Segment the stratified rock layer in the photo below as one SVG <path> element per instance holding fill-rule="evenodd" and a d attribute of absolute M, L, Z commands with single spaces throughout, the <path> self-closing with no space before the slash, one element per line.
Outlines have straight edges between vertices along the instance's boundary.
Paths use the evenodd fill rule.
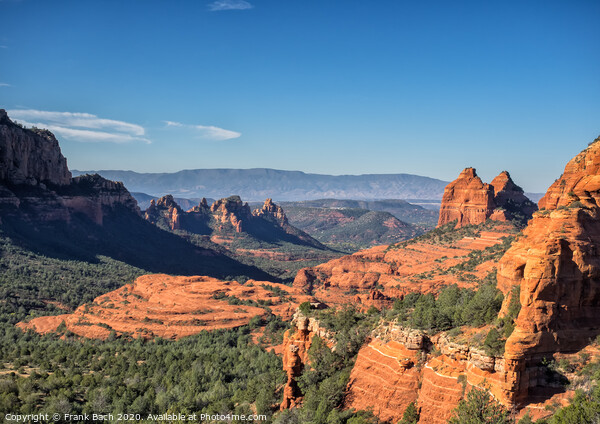
<path fill-rule="evenodd" d="M 0 108 L 0 215 L 4 217 L 14 217 L 31 221 L 68 221 L 76 214 L 82 214 L 97 224 L 102 225 L 105 215 L 118 208 L 124 209 L 139 215 L 140 211 L 135 200 L 121 183 L 107 180 L 97 175 L 84 175 L 72 179 L 67 163 L 53 134 L 47 130 L 25 129 L 11 121 L 4 110 Z"/>
<path fill-rule="evenodd" d="M 499 221 L 506 221 L 514 219 L 518 219 L 524 223 L 529 219 L 537 207 L 523 194 L 523 190 L 513 182 L 508 172 L 504 171 L 497 176 L 490 184 L 486 184 L 478 177 L 474 168 L 466 168 L 461 173 L 458 178 L 447 186 L 444 192 L 439 216 L 438 227 L 456 221 L 458 228 L 468 225 L 478 225 L 490 218 Z"/>
<path fill-rule="evenodd" d="M 420 412 L 420 424 L 441 424 L 446 423 L 459 403 L 473 387 L 489 389 L 493 397 L 503 402 L 503 394 L 511 385 L 512 381 L 506 379 L 505 360 L 501 357 L 490 356 L 481 349 L 471 345 L 467 338 L 459 341 L 451 340 L 445 332 L 432 336 L 422 331 L 406 328 L 393 323 L 382 322 L 374 331 L 366 344 L 360 349 L 347 386 L 345 401 L 345 407 L 357 410 L 371 409 L 380 419 L 395 423 L 399 421 L 408 405 L 413 401 Z M 536 419 L 549 416 L 551 412 L 544 409 L 544 405 L 531 403 L 528 410 Z M 548 403 L 565 401 L 564 396 L 547 397 Z M 465 330 L 485 334 L 489 328 Z"/>
<path fill-rule="evenodd" d="M 498 260 L 498 256 L 485 249 L 498 249 L 505 239 L 515 233 L 515 228 L 510 222 L 492 222 L 486 227 L 475 228 L 470 231 L 463 229 L 450 229 L 439 235 L 426 235 L 392 247 L 380 246 L 368 249 L 327 262 L 314 267 L 301 269 L 294 280 L 294 286 L 314 295 L 318 299 L 330 305 L 353 303 L 366 310 L 371 306 L 379 308 L 392 305 L 389 298 L 400 297 L 411 292 L 436 293 L 443 287 L 454 284 L 464 287 L 476 288 L 477 280 L 483 280 L 494 269 Z M 481 253 L 481 263 L 467 267 L 468 254 Z"/>
<path fill-rule="evenodd" d="M 457 220 L 457 227 L 480 224 L 490 217 L 495 207 L 493 188 L 486 184 L 478 177 L 474 168 L 466 168 L 461 173 L 458 178 L 449 184 L 445 189 L 440 210 L 440 215 L 438 223 L 438 227 L 453 221 Z"/>
<path fill-rule="evenodd" d="M 5 110 L 0 108 L 0 180 L 12 184 L 21 184 L 36 185 L 42 183 L 46 184 L 67 185 L 71 183 L 71 174 L 67 167 L 67 161 L 61 153 L 58 142 L 52 133 L 46 130 L 38 130 L 24 129 L 10 120 Z"/>
<path fill-rule="evenodd" d="M 567 164 L 563 175 L 550 188 L 540 203 L 541 210 L 536 213 L 521 237 L 512 246 L 499 263 L 498 287 L 506 293 L 514 285 L 520 285 L 521 310 L 516 321 L 516 327 L 506 344 L 507 375 L 514 381 L 513 387 L 505 394 L 510 403 L 522 404 L 533 389 L 543 383 L 540 361 L 558 352 L 571 352 L 580 349 L 600 333 L 600 204 L 600 142 L 597 140 Z M 506 300 L 503 311 L 507 309 Z"/>
<path fill-rule="evenodd" d="M 21 329 L 31 329 L 40 333 L 55 332 L 63 321 L 67 330 L 84 337 L 105 339 L 113 330 L 117 335 L 129 334 L 135 337 L 149 338 L 158 337 L 175 339 L 208 330 L 239 327 L 247 324 L 252 317 L 264 316 L 268 313 L 266 307 L 260 305 L 257 301 L 268 302 L 270 311 L 284 319 L 290 319 L 300 303 L 311 300 L 311 298 L 286 285 L 251 280 L 244 285 L 234 281 L 224 281 L 204 276 L 185 277 L 160 274 L 143 275 L 131 283 L 97 298 L 90 304 L 82 305 L 71 314 L 36 318 L 26 323 L 17 324 Z M 273 290 L 278 290 L 283 296 L 276 295 Z"/>

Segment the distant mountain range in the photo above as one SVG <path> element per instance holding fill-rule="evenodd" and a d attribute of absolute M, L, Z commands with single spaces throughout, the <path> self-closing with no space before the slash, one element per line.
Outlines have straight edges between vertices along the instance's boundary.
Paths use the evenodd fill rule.
<path fill-rule="evenodd" d="M 221 198 L 236 194 L 249 201 L 262 201 L 266 198 L 272 198 L 277 201 L 313 200 L 327 198 L 367 200 L 384 199 L 441 199 L 444 189 L 448 182 L 432 178 L 408 174 L 384 174 L 342 175 L 338 176 L 260 168 L 254 169 L 208 169 L 186 170 L 173 173 L 139 173 L 131 171 L 106 170 L 94 171 L 84 171 L 72 170 L 73 176 L 97 173 L 110 180 L 121 181 L 132 192 L 140 192 L 159 197 L 168 193 L 178 198 Z"/>

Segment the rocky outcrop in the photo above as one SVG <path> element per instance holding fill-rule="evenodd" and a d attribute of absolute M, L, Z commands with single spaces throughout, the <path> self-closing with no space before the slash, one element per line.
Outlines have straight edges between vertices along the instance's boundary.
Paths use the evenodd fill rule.
<path fill-rule="evenodd" d="M 284 334 L 283 349 L 283 366 L 287 376 L 287 381 L 284 387 L 283 398 L 280 408 L 282 410 L 297 407 L 301 404 L 303 396 L 297 382 L 303 371 L 305 366 L 309 362 L 308 351 L 314 337 L 317 336 L 323 339 L 329 345 L 333 346 L 333 339 L 330 333 L 325 329 L 320 326 L 318 320 L 312 317 L 307 317 L 298 310 L 294 315 L 291 323 L 293 327 Z"/>
<path fill-rule="evenodd" d="M 439 227 L 457 220 L 457 227 L 481 224 L 490 218 L 499 221 L 505 221 L 516 219 L 526 222 L 537 208 L 523 193 L 522 189 L 513 182 L 508 172 L 504 171 L 497 176 L 490 184 L 483 183 L 476 173 L 475 168 L 466 168 L 461 173 L 458 178 L 447 186 L 443 196 L 438 224 Z"/>
<path fill-rule="evenodd" d="M 404 411 L 411 402 L 415 402 L 420 411 L 420 423 L 446 423 L 470 386 L 482 386 L 485 382 L 499 386 L 503 370 L 503 359 L 487 355 L 482 350 L 464 343 L 453 342 L 443 333 L 431 337 L 423 331 L 403 327 L 395 323 L 382 322 L 373 332 L 369 341 L 361 348 L 350 376 L 345 403 L 346 407 L 359 410 L 371 408 L 380 419 L 395 422 L 401 419 Z"/>
<path fill-rule="evenodd" d="M 267 219 L 274 220 L 282 226 L 288 224 L 288 220 L 282 208 L 274 203 L 271 198 L 267 198 L 262 207 L 253 211 L 252 215 L 258 217 L 263 217 Z"/>
<path fill-rule="evenodd" d="M 244 229 L 244 224 L 250 220 L 252 215 L 249 207 L 247 203 L 242 202 L 239 196 L 230 196 L 230 197 L 218 200 L 212 204 L 210 209 L 216 220 L 222 224 L 229 224 L 235 228 L 236 232 L 241 233 Z"/>
<path fill-rule="evenodd" d="M 366 293 L 362 294 L 356 295 L 354 299 L 355 303 L 361 310 L 366 311 L 372 307 L 379 309 L 385 308 L 389 308 L 393 306 L 393 299 L 388 296 L 384 294 L 379 290 L 373 289 Z"/>
<path fill-rule="evenodd" d="M 311 298 L 286 285 L 268 282 L 250 280 L 245 285 L 234 281 L 225 281 L 205 276 L 171 276 L 163 274 L 152 274 L 139 277 L 132 283 L 98 297 L 92 302 L 78 307 L 73 313 L 56 316 L 40 317 L 17 325 L 23 329 L 31 329 L 40 333 L 55 332 L 63 321 L 68 330 L 83 337 L 104 339 L 113 331 L 118 335 L 129 335 L 145 338 L 160 337 L 170 339 L 177 339 L 204 331 L 239 327 L 248 324 L 253 317 L 262 317 L 271 313 L 289 321 L 300 303 L 309 302 Z M 269 300 L 269 306 L 260 306 L 258 301 Z M 278 296 L 271 289 L 277 288 L 285 296 Z M 228 302 L 233 298 L 239 302 Z"/>
<path fill-rule="evenodd" d="M 507 171 L 502 171 L 498 176 L 494 178 L 490 184 L 494 191 L 494 196 L 495 210 L 492 215 L 496 213 L 503 213 L 507 219 L 517 219 L 524 223 L 531 218 L 533 214 L 539 208 L 530 199 L 525 196 L 522 188 L 515 184 Z M 491 216 L 492 220 L 495 217 Z"/>
<path fill-rule="evenodd" d="M 237 237 L 251 237 L 269 242 L 285 241 L 325 250 L 327 248 L 305 233 L 289 224 L 282 208 L 273 203 L 271 199 L 266 200 L 263 207 L 252 212 L 247 203 L 242 201 L 239 196 L 233 196 L 215 201 L 210 207 L 204 197 L 198 205 L 184 212 L 171 195 L 167 195 L 150 204 L 145 213 L 145 218 L 156 225 L 173 230 L 184 230 L 191 233 L 210 236 L 215 243 L 222 244 L 229 244 Z M 274 252 L 264 251 L 249 252 L 242 249 L 237 253 L 246 254 L 251 253 L 256 256 L 270 256 Z M 290 255 L 281 257 L 284 261 Z"/>
<path fill-rule="evenodd" d="M 571 352 L 580 349 L 600 333 L 600 203 L 600 140 L 597 140 L 568 163 L 563 174 L 550 188 L 540 203 L 541 210 L 536 213 L 521 237 L 511 247 L 500 261 L 498 277 L 499 288 L 506 293 L 513 285 L 519 285 L 521 308 L 514 331 L 507 341 L 505 357 L 508 376 L 514 384 L 505 394 L 510 402 L 517 405 L 522 404 L 533 389 L 542 384 L 540 361 L 558 352 Z M 506 299 L 502 314 L 509 308 Z"/>
<path fill-rule="evenodd" d="M 167 195 L 158 199 L 157 201 L 151 200 L 150 205 L 146 210 L 144 216 L 145 219 L 155 224 L 164 220 L 171 230 L 176 230 L 181 228 L 181 219 L 182 211 L 178 204 L 175 201 L 172 195 Z"/>
<path fill-rule="evenodd" d="M 438 227 L 457 220 L 457 227 L 461 227 L 467 225 L 475 225 L 486 221 L 492 215 L 494 208 L 494 192 L 492 187 L 488 184 L 483 183 L 482 180 L 478 177 L 474 168 L 466 168 L 461 173 L 458 178 L 449 184 L 445 189 L 440 210 L 440 215 L 438 223 Z"/>
<path fill-rule="evenodd" d="M 140 212 L 137 203 L 122 183 L 107 180 L 98 175 L 84 175 L 72 179 L 65 159 L 60 150 L 58 142 L 52 133 L 46 130 L 26 129 L 11 121 L 4 110 L 0 110 L 0 212 L 2 216 L 23 219 L 30 222 L 69 221 L 76 215 L 82 215 L 101 226 L 106 215 L 117 209 L 129 211 L 139 216 Z"/>
<path fill-rule="evenodd" d="M 71 183 L 71 174 L 67 167 L 67 162 L 61 151 L 57 140 L 52 133 L 46 130 L 32 129 L 25 129 L 11 121 L 4 109 L 0 109 L 0 183 L 17 185 L 21 184 L 34 185 L 44 184 L 67 185 Z"/>

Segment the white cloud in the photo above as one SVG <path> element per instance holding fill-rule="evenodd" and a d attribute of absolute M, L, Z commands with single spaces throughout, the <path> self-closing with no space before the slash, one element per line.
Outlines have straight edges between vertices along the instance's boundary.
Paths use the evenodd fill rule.
<path fill-rule="evenodd" d="M 215 11 L 236 10 L 245 10 L 253 8 L 253 5 L 247 1 L 243 0 L 218 0 L 209 4 L 208 7 L 210 11 Z"/>
<path fill-rule="evenodd" d="M 9 116 L 20 121 L 25 125 L 46 128 L 65 138 L 83 142 L 101 142 L 124 143 L 139 141 L 150 143 L 148 139 L 144 138 L 145 130 L 142 126 L 122 121 L 100 118 L 95 115 L 86 113 L 58 112 L 27 109 L 8 111 Z"/>
<path fill-rule="evenodd" d="M 5 45 L 0 45 L 0 49 L 6 49 L 9 47 Z"/>
<path fill-rule="evenodd" d="M 172 127 L 185 128 L 193 130 L 199 137 L 212 140 L 221 141 L 237 138 L 241 136 L 242 134 L 238 132 L 225 129 L 214 126 L 194 125 L 183 124 L 178 122 L 170 121 L 165 121 L 167 127 Z"/>
<path fill-rule="evenodd" d="M 225 140 L 237 138 L 241 136 L 241 133 L 229 130 L 228 130 L 213 126 L 205 126 L 197 125 L 193 127 L 200 132 L 203 137 L 215 140 Z"/>
<path fill-rule="evenodd" d="M 11 87 L 11 85 L 7 83 L 0 83 L 0 87 Z"/>

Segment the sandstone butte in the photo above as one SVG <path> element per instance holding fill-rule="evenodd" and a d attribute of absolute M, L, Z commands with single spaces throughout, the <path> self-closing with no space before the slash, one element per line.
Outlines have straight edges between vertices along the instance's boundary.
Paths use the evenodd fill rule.
<path fill-rule="evenodd" d="M 507 221 L 512 219 L 519 218 L 525 222 L 537 208 L 524 194 L 522 189 L 513 182 L 508 172 L 504 171 L 494 178 L 491 184 L 486 184 L 478 177 L 474 168 L 466 168 L 460 174 L 458 178 L 446 186 L 442 200 L 438 225 L 440 227 L 453 221 L 457 221 L 457 229 L 466 225 L 476 225 L 484 222 L 489 218 L 499 221 Z"/>
<path fill-rule="evenodd" d="M 176 339 L 195 334 L 205 330 L 233 328 L 248 324 L 252 317 L 267 315 L 266 305 L 276 315 L 288 321 L 300 303 L 311 301 L 312 297 L 302 293 L 298 290 L 282 284 L 250 280 L 245 284 L 202 276 L 189 277 L 160 274 L 139 276 L 133 283 L 98 297 L 91 303 L 80 306 L 71 314 L 35 318 L 26 323 L 19 323 L 18 327 L 42 333 L 55 332 L 64 321 L 67 330 L 84 337 L 106 339 L 113 330 L 117 335 L 127 334 L 136 337 L 148 338 L 157 337 Z M 248 304 L 230 304 L 228 301 L 232 296 Z M 272 289 L 284 291 L 284 296 L 276 295 Z"/>

